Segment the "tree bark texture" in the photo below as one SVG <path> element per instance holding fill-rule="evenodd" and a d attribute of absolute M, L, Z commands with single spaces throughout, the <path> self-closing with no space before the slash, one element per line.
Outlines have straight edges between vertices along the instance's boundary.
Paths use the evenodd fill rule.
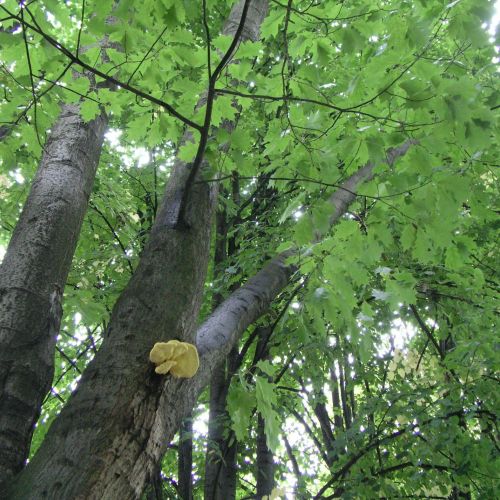
<path fill-rule="evenodd" d="M 11 239 L 0 272 L 0 484 L 21 470 L 27 457 L 35 422 L 39 416 L 42 400 L 50 389 L 54 370 L 54 350 L 61 317 L 61 298 L 92 188 L 108 119 L 103 115 L 87 123 L 81 119 L 78 105 L 64 105 L 45 146 L 43 156 L 24 207 Z"/>
<path fill-rule="evenodd" d="M 169 221 L 189 176 L 189 165 L 176 159 L 165 194 L 149 239 L 135 273 L 114 307 L 107 332 L 99 351 L 83 375 L 80 384 L 48 432 L 41 447 L 26 468 L 8 485 L 7 498 L 33 499 L 37 498 L 116 499 L 137 498 L 182 420 L 191 410 L 201 387 L 199 383 L 189 380 L 158 376 L 148 361 L 148 354 L 155 342 L 173 339 L 194 342 L 196 322 L 201 302 L 210 247 L 210 231 L 217 190 L 216 183 L 194 182 L 190 189 L 184 214 L 187 225 L 180 229 L 173 228 Z M 248 12 L 242 39 L 258 40 L 260 25 L 267 11 L 267 0 L 252 0 Z M 234 33 L 239 24 L 243 2 L 239 2 L 233 9 L 225 29 L 226 34 Z M 210 371 L 200 370 L 204 377 L 193 379 L 208 383 Z"/>

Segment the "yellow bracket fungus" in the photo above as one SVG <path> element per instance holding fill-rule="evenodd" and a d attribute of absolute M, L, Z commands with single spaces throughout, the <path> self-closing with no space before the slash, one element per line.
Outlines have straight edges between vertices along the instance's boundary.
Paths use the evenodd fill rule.
<path fill-rule="evenodd" d="M 199 366 L 199 361 L 197 349 L 193 344 L 182 342 L 175 340 L 169 340 L 171 341 L 155 343 L 150 353 L 150 361 L 156 365 L 155 372 L 158 374 L 166 374 L 170 372 L 173 376 L 180 378 L 192 378 L 196 373 Z"/>

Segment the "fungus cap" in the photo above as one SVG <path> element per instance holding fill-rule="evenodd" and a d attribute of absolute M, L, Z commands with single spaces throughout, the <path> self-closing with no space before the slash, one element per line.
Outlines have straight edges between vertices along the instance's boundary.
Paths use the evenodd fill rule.
<path fill-rule="evenodd" d="M 179 340 L 169 340 L 171 341 L 155 343 L 150 353 L 150 361 L 156 364 L 155 372 L 159 374 L 165 374 L 170 372 L 174 376 L 180 378 L 192 378 L 196 373 L 199 366 L 199 359 L 196 347 L 192 344 L 178 341 Z"/>

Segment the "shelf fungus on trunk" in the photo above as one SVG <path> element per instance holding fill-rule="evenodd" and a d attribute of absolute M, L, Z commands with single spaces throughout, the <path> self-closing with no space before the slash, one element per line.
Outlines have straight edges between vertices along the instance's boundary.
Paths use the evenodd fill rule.
<path fill-rule="evenodd" d="M 170 373 L 174 376 L 180 378 L 192 378 L 196 373 L 199 366 L 199 359 L 196 347 L 192 344 L 175 340 L 171 340 L 167 342 L 159 342 L 154 345 L 149 355 L 150 361 L 156 365 L 155 372 L 158 374 L 165 374 Z"/>

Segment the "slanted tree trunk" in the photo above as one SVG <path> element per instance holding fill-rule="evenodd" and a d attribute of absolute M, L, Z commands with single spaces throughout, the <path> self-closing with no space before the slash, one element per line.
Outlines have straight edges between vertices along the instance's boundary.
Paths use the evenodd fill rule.
<path fill-rule="evenodd" d="M 104 114 L 85 124 L 80 116 L 78 104 L 64 105 L 45 146 L 42 159 L 20 218 L 12 236 L 0 272 L 0 484 L 21 470 L 27 457 L 35 423 L 39 415 L 43 398 L 50 389 L 54 370 L 54 351 L 61 315 L 61 299 L 90 195 L 101 150 L 107 120 Z"/>
<path fill-rule="evenodd" d="M 80 384 L 50 429 L 42 445 L 31 462 L 15 479 L 6 485 L 8 498 L 134 498 L 141 494 L 146 480 L 163 454 L 173 432 L 177 431 L 181 420 L 192 408 L 200 388 L 197 382 L 157 376 L 147 358 L 153 343 L 176 338 L 193 343 L 195 336 L 195 327 L 201 301 L 210 247 L 210 231 L 217 190 L 215 183 L 193 182 L 186 192 L 187 181 L 190 177 L 190 166 L 179 159 L 175 163 L 165 194 L 149 239 L 135 273 L 114 307 L 105 337 L 98 353 L 85 372 Z M 241 39 L 258 40 L 259 28 L 267 10 L 267 0 L 251 0 Z M 240 2 L 233 9 L 224 32 L 227 36 L 236 33 L 242 14 L 244 2 Z M 179 213 L 179 193 L 183 194 L 183 227 L 172 226 L 172 214 Z M 195 378 L 205 385 L 212 366 L 208 365 L 210 371 L 200 370 L 201 377 Z M 200 180 L 200 169 L 194 181 Z"/>

